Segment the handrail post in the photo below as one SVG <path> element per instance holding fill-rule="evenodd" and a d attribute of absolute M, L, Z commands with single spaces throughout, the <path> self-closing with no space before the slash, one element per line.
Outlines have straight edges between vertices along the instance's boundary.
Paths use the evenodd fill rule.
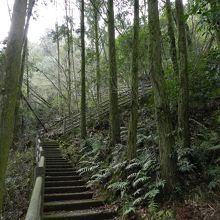
<path fill-rule="evenodd" d="M 36 159 L 35 178 L 35 182 L 34 187 L 31 198 L 31 202 L 30 202 L 25 220 L 40 220 L 42 219 L 43 209 L 44 190 L 45 172 L 45 157 L 43 148 L 41 145 L 41 143 L 39 135 L 37 135 L 36 142 Z"/>

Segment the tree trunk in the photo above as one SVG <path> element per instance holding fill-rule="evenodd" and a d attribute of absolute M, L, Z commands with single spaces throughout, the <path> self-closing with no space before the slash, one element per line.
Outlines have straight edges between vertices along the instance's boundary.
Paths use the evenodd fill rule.
<path fill-rule="evenodd" d="M 112 145 L 116 145 L 115 144 L 120 142 L 120 123 L 119 119 L 118 102 L 118 98 L 117 79 L 117 75 L 116 58 L 115 39 L 114 18 L 114 9 L 113 0 L 108 0 L 108 26 L 109 56 L 109 85 L 110 105 L 110 141 Z"/>
<path fill-rule="evenodd" d="M 68 68 L 68 81 L 67 85 L 68 89 L 67 88 L 68 92 L 67 90 L 68 96 L 68 113 L 70 117 L 71 114 L 71 106 L 72 98 L 71 91 L 72 93 L 71 88 L 72 81 L 71 76 L 71 56 L 70 52 L 71 48 L 70 43 L 71 45 L 70 38 L 70 33 L 68 13 L 68 0 L 65 0 L 65 4 L 66 20 L 66 24 L 67 32 L 66 30 L 67 42 L 67 52 Z"/>
<path fill-rule="evenodd" d="M 133 159 L 136 155 L 136 151 L 137 131 L 138 111 L 138 65 L 139 57 L 138 59 L 139 53 L 138 54 L 139 44 L 139 38 L 138 40 L 139 32 L 139 0 L 135 0 L 134 3 L 134 14 L 133 41 L 132 62 L 132 86 L 131 84 L 132 92 L 132 102 L 130 118 L 128 136 L 128 159 Z"/>
<path fill-rule="evenodd" d="M 178 65 L 177 56 L 176 45 L 176 41 L 174 32 L 174 28 L 172 15 L 172 11 L 171 4 L 170 0 L 166 0 L 166 5 L 165 3 L 166 9 L 166 11 L 168 23 L 168 34 L 170 41 L 170 50 L 171 58 L 173 66 L 173 68 L 175 76 L 178 75 Z"/>
<path fill-rule="evenodd" d="M 84 0 L 81 0 L 81 138 L 85 139 L 86 137 L 86 93 L 85 88 L 86 90 L 85 79 L 85 38 L 85 34 L 84 17 L 84 10 L 85 12 L 84 5 Z"/>
<path fill-rule="evenodd" d="M 59 28 L 58 23 L 55 24 L 56 34 L 56 38 L 57 54 L 57 71 L 58 87 L 61 92 L 61 84 L 60 69 L 60 48 L 59 33 Z M 58 100 L 59 112 L 60 116 L 62 113 L 62 109 L 61 96 L 59 92 L 58 93 Z"/>
<path fill-rule="evenodd" d="M 21 72 L 19 80 L 19 85 L 18 96 L 15 111 L 15 116 L 14 135 L 14 140 L 17 141 L 18 141 L 19 137 L 22 133 L 21 134 L 21 129 L 19 132 L 19 115 L 20 103 L 22 99 L 21 95 L 22 91 L 23 80 L 25 68 L 26 64 L 27 66 L 26 59 L 27 61 L 28 45 L 28 41 L 27 34 L 28 36 L 29 25 L 32 14 L 33 9 L 35 2 L 35 0 L 30 0 L 28 3 L 28 9 L 26 21 L 24 30 L 23 41 L 23 46 L 21 64 Z"/>
<path fill-rule="evenodd" d="M 189 147 L 190 145 L 190 141 L 189 120 L 189 98 L 188 77 L 188 64 L 187 47 L 187 43 L 184 16 L 184 10 L 182 0 L 175 0 L 176 14 L 177 19 L 178 35 L 178 44 L 179 74 L 179 78 L 178 111 L 178 129 L 180 145 L 182 147 Z"/>
<path fill-rule="evenodd" d="M 158 0 L 148 0 L 148 9 L 149 23 L 150 57 L 150 61 L 151 65 L 150 72 L 151 80 L 154 93 L 154 99 L 157 128 L 159 136 L 160 165 L 161 169 L 161 177 L 165 180 L 167 185 L 167 189 L 171 190 L 174 186 L 175 182 L 176 167 L 174 155 L 174 146 L 175 144 L 173 135 L 173 131 L 168 102 L 167 92 L 165 87 L 165 83 L 162 66 L 161 36 L 158 7 Z"/>
<path fill-rule="evenodd" d="M 75 67 L 74 52 L 73 36 L 73 23 L 72 21 L 70 25 L 70 29 L 71 45 L 71 54 L 72 68 L 74 80 L 75 96 L 75 102 L 77 110 L 79 111 L 79 104 L 78 95 L 77 80 Z M 72 18 L 73 16 L 73 9 L 72 11 Z"/>
<path fill-rule="evenodd" d="M 11 26 L 9 34 L 6 52 L 6 73 L 4 87 L 3 101 L 3 105 L 0 111 L 0 211 L 2 210 L 4 185 L 9 151 L 9 149 L 12 143 L 15 117 L 15 111 L 16 101 L 18 97 L 19 84 L 19 80 L 21 73 L 21 57 L 23 41 L 24 29 L 25 20 L 27 5 L 27 0 L 16 0 L 14 4 L 12 20 Z"/>
<path fill-rule="evenodd" d="M 96 58 L 96 87 L 97 99 L 98 107 L 101 100 L 100 87 L 101 80 L 100 69 L 100 60 L 99 43 L 99 24 L 98 11 L 97 11 L 99 7 L 98 8 L 97 0 L 94 0 L 94 4 L 93 8 L 94 14 L 94 20 L 95 36 L 95 42 Z"/>

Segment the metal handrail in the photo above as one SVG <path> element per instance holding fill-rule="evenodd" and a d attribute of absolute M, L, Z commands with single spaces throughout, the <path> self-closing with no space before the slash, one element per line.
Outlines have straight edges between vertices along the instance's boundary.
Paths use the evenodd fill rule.
<path fill-rule="evenodd" d="M 36 143 L 36 163 L 37 165 L 35 169 L 35 180 L 34 187 L 32 193 L 31 199 L 26 216 L 25 220 L 41 220 L 42 218 L 42 213 L 43 195 L 44 189 L 45 169 L 45 158 L 44 153 L 39 136 L 37 136 Z"/>

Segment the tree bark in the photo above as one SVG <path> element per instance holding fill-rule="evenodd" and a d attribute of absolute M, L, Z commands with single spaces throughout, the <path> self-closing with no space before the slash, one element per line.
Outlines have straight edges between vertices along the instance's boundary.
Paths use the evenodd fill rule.
<path fill-rule="evenodd" d="M 101 80 L 100 69 L 100 60 L 99 43 L 99 23 L 98 12 L 98 8 L 99 8 L 97 4 L 98 1 L 96 0 L 94 0 L 93 8 L 94 14 L 94 20 L 95 38 L 95 42 L 96 60 L 96 87 L 97 99 L 98 107 L 101 100 L 100 87 Z"/>
<path fill-rule="evenodd" d="M 149 31 L 150 49 L 150 64 L 151 62 L 150 72 L 151 80 L 154 93 L 154 101 L 157 127 L 159 138 L 160 164 L 161 170 L 161 174 L 162 178 L 166 181 L 166 185 L 168 190 L 172 190 L 175 183 L 176 167 L 174 155 L 174 146 L 175 144 L 173 135 L 173 131 L 168 102 L 167 92 L 165 87 L 165 83 L 163 71 L 162 66 L 161 35 L 159 17 L 158 4 L 158 0 L 148 0 Z"/>
<path fill-rule="evenodd" d="M 120 142 L 120 124 L 119 120 L 118 101 L 118 97 L 117 80 L 117 76 L 116 55 L 115 41 L 114 12 L 114 5 L 113 0 L 108 0 L 108 26 L 109 56 L 109 86 L 110 106 L 110 139 L 111 145 L 115 145 L 115 144 Z"/>
<path fill-rule="evenodd" d="M 178 74 L 178 63 L 177 58 L 176 41 L 174 31 L 174 27 L 172 15 L 172 11 L 171 4 L 170 0 L 166 0 L 166 5 L 165 3 L 166 9 L 166 11 L 168 23 L 168 34 L 170 41 L 170 53 L 173 66 L 173 68 L 175 76 L 179 75 Z"/>
<path fill-rule="evenodd" d="M 189 98 L 188 77 L 188 63 L 187 46 L 187 42 L 185 26 L 184 15 L 184 9 L 183 5 L 182 0 L 175 0 L 176 14 L 177 19 L 178 35 L 178 50 L 179 72 L 179 84 L 178 105 L 178 123 L 179 143 L 181 147 L 188 147 L 190 146 L 189 113 Z"/>
<path fill-rule="evenodd" d="M 59 27 L 57 21 L 55 25 L 56 34 L 56 38 L 57 54 L 57 71 L 58 87 L 61 92 L 61 84 L 60 69 L 60 47 L 59 32 Z M 60 116 L 62 114 L 62 110 L 61 97 L 60 93 L 58 91 L 58 100 L 59 112 Z"/>
<path fill-rule="evenodd" d="M 85 73 L 85 33 L 84 16 L 85 9 L 84 6 L 84 0 L 81 0 L 81 126 L 81 138 L 85 139 L 87 134 L 86 129 L 86 97 Z"/>
<path fill-rule="evenodd" d="M 15 118 L 15 111 L 16 101 L 18 97 L 19 85 L 19 80 L 21 73 L 21 57 L 23 42 L 24 30 L 25 20 L 27 5 L 27 0 L 16 0 L 14 4 L 13 10 L 12 21 L 9 34 L 6 52 L 6 73 L 4 86 L 3 93 L 3 105 L 0 111 L 0 212 L 3 204 L 3 196 L 5 176 L 7 165 L 9 150 L 12 143 Z"/>
<path fill-rule="evenodd" d="M 132 62 L 132 83 L 131 87 L 132 91 L 131 111 L 129 124 L 128 137 L 128 158 L 129 160 L 133 159 L 136 155 L 136 151 L 137 131 L 138 111 L 138 65 L 139 57 L 138 59 L 139 53 L 138 54 L 139 46 L 139 38 L 138 40 L 139 34 L 139 0 L 135 0 L 134 3 L 134 18 L 133 37 L 133 41 Z"/>
<path fill-rule="evenodd" d="M 35 2 L 35 0 L 30 0 L 28 3 L 28 8 L 24 30 L 23 41 L 23 46 L 21 64 L 21 72 L 19 80 L 19 84 L 18 97 L 15 110 L 15 118 L 14 135 L 14 139 L 16 142 L 21 134 L 22 134 L 20 129 L 20 133 L 18 127 L 19 125 L 19 115 L 20 103 L 22 99 L 21 93 L 22 93 L 23 78 L 24 76 L 25 67 L 27 64 L 26 60 L 27 62 L 28 46 L 28 41 L 27 34 L 28 36 L 29 25 L 32 14 L 33 9 Z"/>
<path fill-rule="evenodd" d="M 71 106 L 72 98 L 71 91 L 72 93 L 71 89 L 72 86 L 71 70 L 71 56 L 70 52 L 71 48 L 70 43 L 71 45 L 70 38 L 70 33 L 68 13 L 68 0 L 65 0 L 65 4 L 66 20 L 66 24 L 67 32 L 66 30 L 67 44 L 67 52 L 68 68 L 68 81 L 67 85 L 68 89 L 67 88 L 68 92 L 67 90 L 68 96 L 68 113 L 70 117 L 71 114 Z"/>

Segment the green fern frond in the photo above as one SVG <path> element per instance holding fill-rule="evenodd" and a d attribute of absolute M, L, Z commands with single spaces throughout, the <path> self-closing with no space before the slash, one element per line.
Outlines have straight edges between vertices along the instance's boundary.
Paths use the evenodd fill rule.
<path fill-rule="evenodd" d="M 142 188 L 140 188 L 136 190 L 133 194 L 135 197 L 141 195 L 143 193 L 144 189 Z"/>
<path fill-rule="evenodd" d="M 127 186 L 128 188 L 129 182 L 116 182 L 114 183 L 109 185 L 107 189 L 117 191 L 122 191 L 126 190 Z"/>
<path fill-rule="evenodd" d="M 140 205 L 143 201 L 144 200 L 143 197 L 139 197 L 133 201 L 133 205 L 136 206 Z"/>
<path fill-rule="evenodd" d="M 146 176 L 142 176 L 144 177 L 141 177 L 135 180 L 132 185 L 133 187 L 137 187 L 138 185 L 148 181 L 149 179 L 150 178 Z"/>
<path fill-rule="evenodd" d="M 158 195 L 160 191 L 159 190 L 154 188 L 154 189 L 151 190 L 144 195 L 144 199 L 148 199 L 147 198 L 151 200 L 152 200 Z"/>
<path fill-rule="evenodd" d="M 138 173 L 134 173 L 130 174 L 127 178 L 129 180 L 131 180 L 137 177 Z"/>
<path fill-rule="evenodd" d="M 131 170 L 140 166 L 140 163 L 136 162 L 132 163 L 131 163 L 127 165 L 125 169 L 127 170 Z"/>

